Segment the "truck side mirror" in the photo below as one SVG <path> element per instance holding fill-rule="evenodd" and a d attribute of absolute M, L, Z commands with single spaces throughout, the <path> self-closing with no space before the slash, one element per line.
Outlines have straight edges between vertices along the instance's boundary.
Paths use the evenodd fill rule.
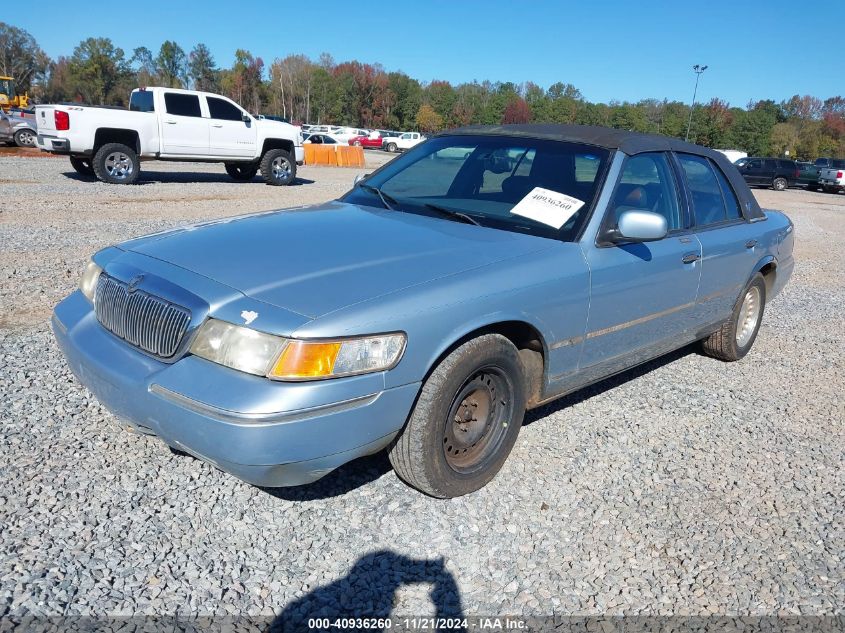
<path fill-rule="evenodd" d="M 247 114 L 243 114 L 242 116 L 242 120 L 244 123 L 248 123 L 251 122 L 251 117 Z"/>

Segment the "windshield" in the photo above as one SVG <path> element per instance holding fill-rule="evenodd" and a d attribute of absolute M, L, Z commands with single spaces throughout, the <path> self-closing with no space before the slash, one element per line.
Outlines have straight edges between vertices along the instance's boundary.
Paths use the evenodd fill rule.
<path fill-rule="evenodd" d="M 588 145 L 556 141 L 500 136 L 440 136 L 422 143 L 392 161 L 364 181 L 368 187 L 356 187 L 341 199 L 352 203 L 383 206 L 374 187 L 383 193 L 397 210 L 444 217 L 443 210 L 465 214 L 483 226 L 566 240 L 573 240 L 588 214 L 599 188 L 609 157 L 608 150 Z M 576 198 L 585 203 L 559 229 L 510 211 L 536 187 L 547 189 Z"/>

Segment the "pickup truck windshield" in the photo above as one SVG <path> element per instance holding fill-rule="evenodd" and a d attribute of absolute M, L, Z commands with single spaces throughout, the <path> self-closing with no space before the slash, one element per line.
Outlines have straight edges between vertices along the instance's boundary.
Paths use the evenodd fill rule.
<path fill-rule="evenodd" d="M 609 156 L 608 150 L 593 146 L 565 142 L 503 136 L 457 135 L 434 138 L 411 149 L 366 179 L 366 187 L 357 187 L 342 198 L 346 202 L 383 206 L 375 187 L 386 196 L 396 210 L 447 218 L 444 210 L 468 216 L 480 225 L 557 239 L 573 240 L 588 214 L 602 181 Z M 511 209 L 530 193 L 536 186 L 571 196 L 585 203 L 560 229 L 511 213 Z"/>

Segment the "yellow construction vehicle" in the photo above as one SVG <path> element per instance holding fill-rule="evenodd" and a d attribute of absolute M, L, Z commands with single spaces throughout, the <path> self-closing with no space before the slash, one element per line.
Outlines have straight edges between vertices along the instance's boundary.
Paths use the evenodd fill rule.
<path fill-rule="evenodd" d="M 20 95 L 16 93 L 14 78 L 7 76 L 0 76 L 0 109 L 7 112 L 10 108 L 27 108 L 29 104 L 29 99 L 28 94 Z"/>

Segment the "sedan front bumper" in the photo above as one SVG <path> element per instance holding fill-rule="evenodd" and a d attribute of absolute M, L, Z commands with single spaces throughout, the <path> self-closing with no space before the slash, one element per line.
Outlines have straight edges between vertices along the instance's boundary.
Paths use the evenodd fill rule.
<path fill-rule="evenodd" d="M 90 303 L 78 290 L 60 303 L 54 311 L 52 322 L 55 336 L 74 374 L 109 410 L 143 432 L 156 434 L 173 448 L 183 450 L 247 482 L 262 486 L 289 486 L 310 483 L 352 459 L 376 452 L 388 445 L 403 426 L 419 390 L 420 382 L 385 390 L 382 373 L 323 381 L 294 383 L 277 382 L 235 371 L 191 355 L 169 365 L 150 357 L 109 333 L 97 321 Z"/>

